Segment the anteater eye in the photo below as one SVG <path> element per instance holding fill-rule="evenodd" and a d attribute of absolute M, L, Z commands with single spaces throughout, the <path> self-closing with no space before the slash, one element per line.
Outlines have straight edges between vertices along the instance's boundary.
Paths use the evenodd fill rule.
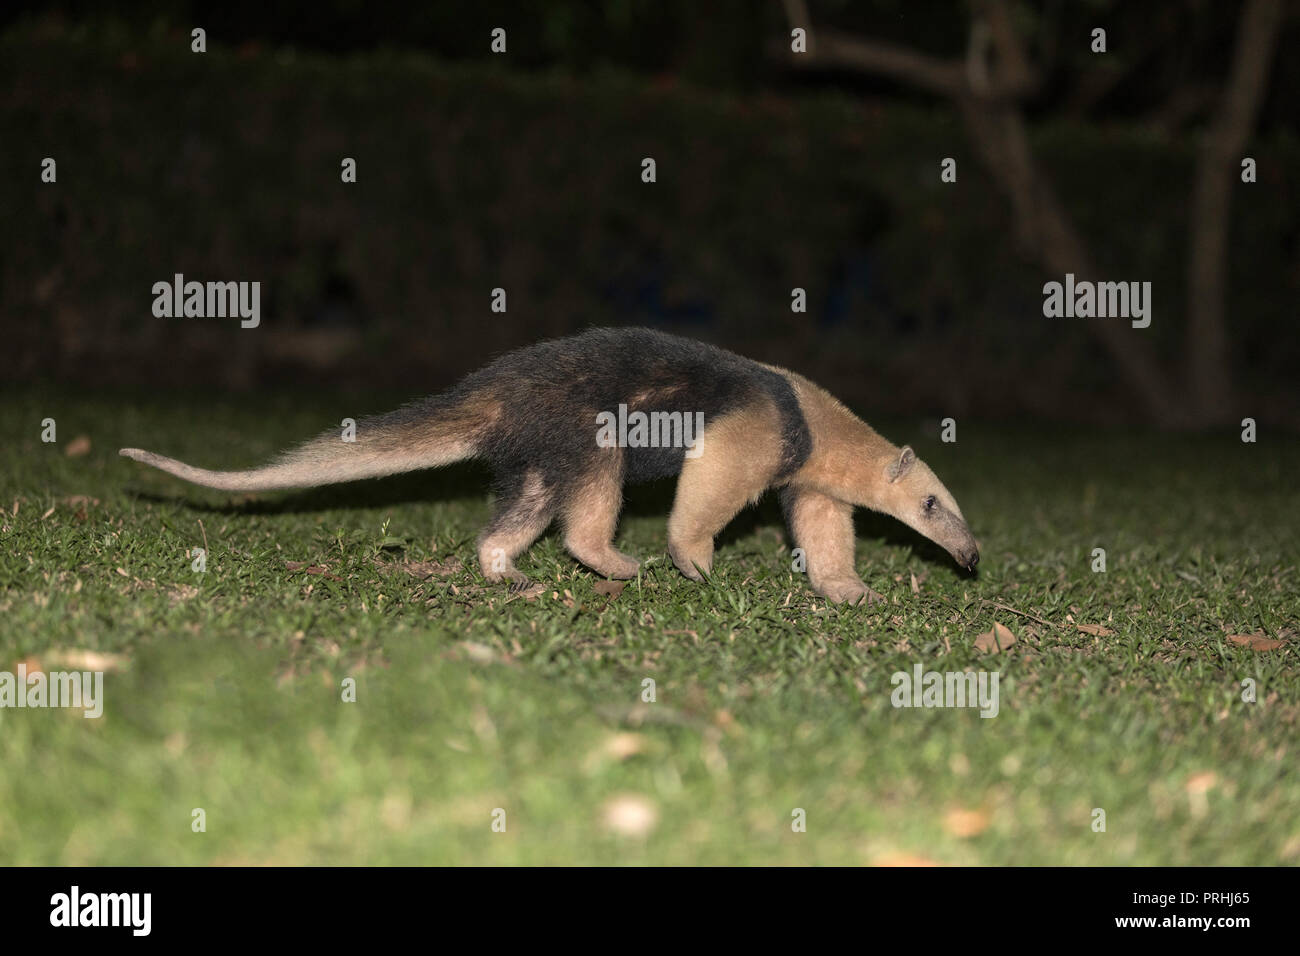
<path fill-rule="evenodd" d="M 933 496 L 927 496 L 923 502 L 924 509 L 928 512 L 932 511 L 936 505 L 936 498 Z"/>

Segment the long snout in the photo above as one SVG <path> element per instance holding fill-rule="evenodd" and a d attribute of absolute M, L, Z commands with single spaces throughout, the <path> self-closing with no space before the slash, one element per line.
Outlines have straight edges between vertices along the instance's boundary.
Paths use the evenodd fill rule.
<path fill-rule="evenodd" d="M 980 560 L 980 555 L 978 543 L 972 536 L 966 541 L 954 548 L 950 549 L 950 553 L 956 562 L 968 571 L 974 571 Z"/>
<path fill-rule="evenodd" d="M 912 527 L 948 552 L 957 564 L 969 571 L 974 571 L 980 560 L 980 547 L 965 521 L 958 513 L 945 509 L 940 509 L 938 513 L 927 518 L 911 519 L 905 517 L 901 518 Z"/>
<path fill-rule="evenodd" d="M 957 564 L 969 571 L 974 571 L 980 560 L 980 551 L 979 544 L 964 521 L 959 518 L 951 521 L 948 534 L 942 542 Z"/>

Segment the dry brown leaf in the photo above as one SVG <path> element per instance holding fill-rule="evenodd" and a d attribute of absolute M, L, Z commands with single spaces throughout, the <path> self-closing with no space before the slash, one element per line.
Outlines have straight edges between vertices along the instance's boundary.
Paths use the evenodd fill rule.
<path fill-rule="evenodd" d="M 444 561 L 429 560 L 421 561 L 407 560 L 399 561 L 373 560 L 375 568 L 386 571 L 391 569 L 403 571 L 422 580 L 429 580 L 436 577 L 445 578 L 461 570 L 463 566 L 458 558 L 451 556 Z"/>
<path fill-rule="evenodd" d="M 977 636 L 974 643 L 976 648 L 982 651 L 997 653 L 1013 645 L 1016 641 L 1015 635 L 1005 626 L 995 622 L 992 629 Z"/>
<path fill-rule="evenodd" d="M 621 594 L 625 588 L 628 582 L 621 580 L 602 580 L 595 582 L 594 587 L 596 593 L 605 595 L 609 597 L 611 601 L 617 599 Z"/>
<path fill-rule="evenodd" d="M 1287 841 L 1281 848 L 1279 852 L 1279 857 L 1284 860 L 1292 860 L 1300 857 L 1300 833 L 1290 837 Z"/>
<path fill-rule="evenodd" d="M 1228 635 L 1227 640 L 1232 643 L 1242 646 L 1254 651 L 1268 651 L 1277 649 L 1283 646 L 1283 641 L 1269 638 L 1260 633 L 1251 635 Z"/>
<path fill-rule="evenodd" d="M 639 794 L 623 794 L 612 798 L 605 804 L 602 815 L 605 827 L 616 834 L 629 837 L 645 837 L 657 826 L 659 814 L 658 808 L 654 802 Z"/>
<path fill-rule="evenodd" d="M 69 457 L 81 457 L 87 455 L 91 449 L 91 441 L 88 435 L 78 435 L 65 447 L 65 455 Z"/>
<path fill-rule="evenodd" d="M 291 571 L 302 571 L 303 573 L 322 576 L 335 581 L 341 581 L 342 578 L 329 572 L 327 567 L 314 565 L 309 566 L 302 562 L 290 561 L 286 563 L 286 568 Z"/>
<path fill-rule="evenodd" d="M 950 834 L 959 838 L 969 838 L 979 835 L 988 827 L 990 820 L 989 814 L 983 810 L 975 810 L 955 809 L 947 813 L 944 819 L 944 828 Z"/>
<path fill-rule="evenodd" d="M 47 665 L 77 670 L 94 671 L 116 671 L 125 665 L 128 659 L 125 655 L 84 649 L 73 649 L 51 649 L 43 652 L 43 662 Z"/>
<path fill-rule="evenodd" d="M 1076 624 L 1077 629 L 1081 632 L 1095 636 L 1113 636 L 1116 632 L 1102 625 L 1086 624 Z"/>
<path fill-rule="evenodd" d="M 625 760 L 646 751 L 648 741 L 644 735 L 628 732 L 619 732 L 609 737 L 604 743 L 602 749 L 605 755 L 617 760 Z"/>
<path fill-rule="evenodd" d="M 485 664 L 494 662 L 499 657 L 494 649 L 486 645 L 470 641 L 462 641 L 459 646 L 473 663 Z"/>

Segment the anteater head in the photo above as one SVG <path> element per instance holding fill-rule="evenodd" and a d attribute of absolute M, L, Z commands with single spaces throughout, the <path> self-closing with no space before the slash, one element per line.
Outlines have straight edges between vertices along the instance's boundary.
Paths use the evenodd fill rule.
<path fill-rule="evenodd" d="M 905 446 L 885 463 L 881 495 L 883 500 L 873 506 L 898 519 L 945 549 L 960 566 L 972 571 L 979 562 L 979 548 L 956 501 L 927 465 L 918 459 L 911 448 Z"/>

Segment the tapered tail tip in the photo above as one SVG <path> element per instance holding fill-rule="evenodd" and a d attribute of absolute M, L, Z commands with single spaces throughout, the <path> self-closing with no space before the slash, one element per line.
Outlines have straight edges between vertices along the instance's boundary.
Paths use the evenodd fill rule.
<path fill-rule="evenodd" d="M 139 461 L 145 461 L 149 453 L 143 450 L 134 448 L 124 448 L 119 450 L 119 455 Z"/>

